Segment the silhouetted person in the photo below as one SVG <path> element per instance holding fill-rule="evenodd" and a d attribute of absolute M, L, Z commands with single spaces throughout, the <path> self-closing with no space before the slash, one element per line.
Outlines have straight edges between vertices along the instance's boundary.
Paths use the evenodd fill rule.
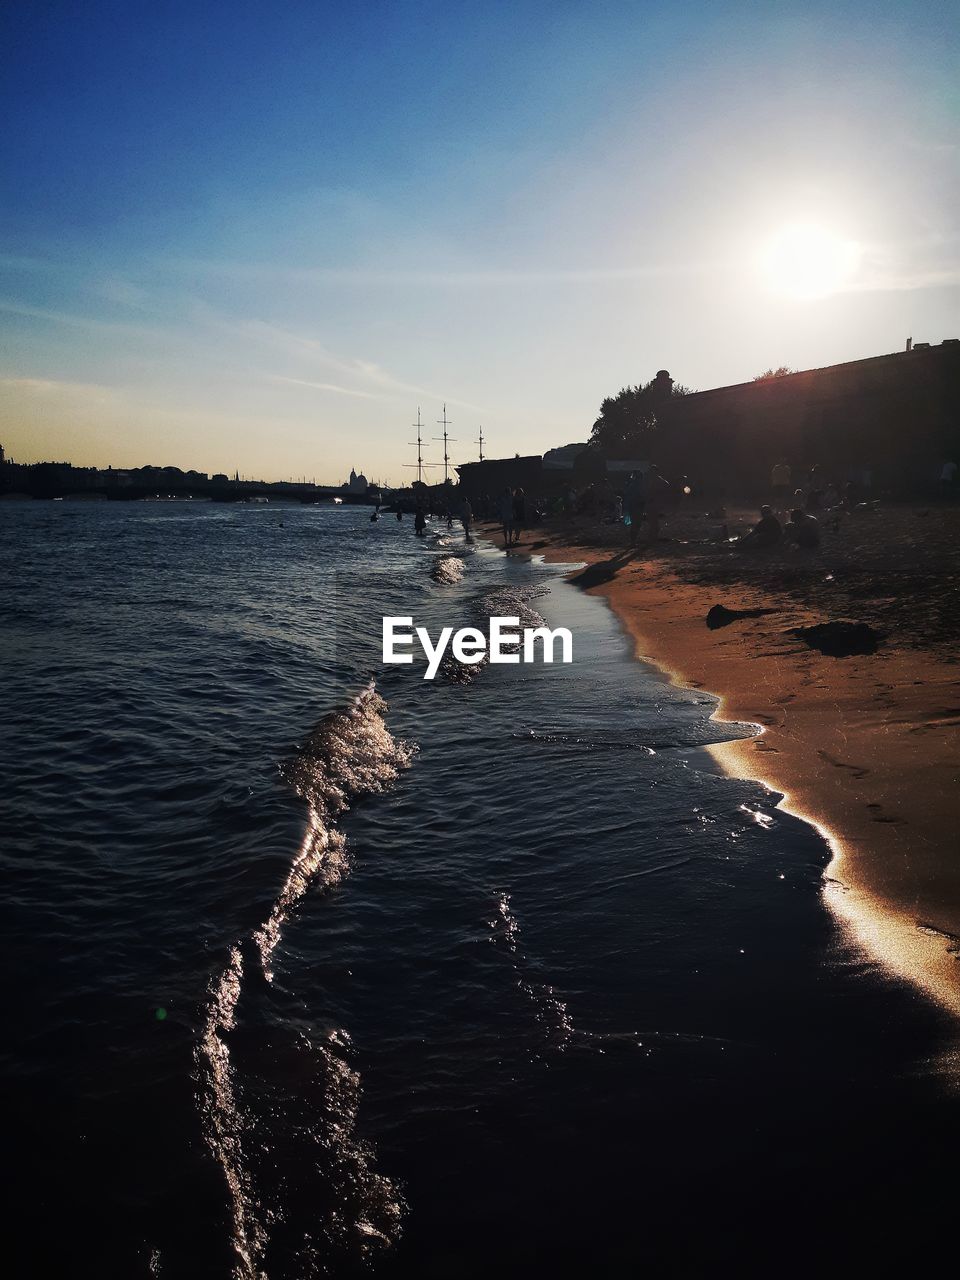
<path fill-rule="evenodd" d="M 499 499 L 498 506 L 498 515 L 503 528 L 505 548 L 509 546 L 513 540 L 514 520 L 514 504 L 513 495 L 510 487 L 506 486 Z"/>
<path fill-rule="evenodd" d="M 524 491 L 519 487 L 514 491 L 513 500 L 514 521 L 513 540 L 515 543 L 519 543 L 521 533 L 526 523 L 526 501 Z"/>
<path fill-rule="evenodd" d="M 398 509 L 396 513 L 396 518 L 398 522 L 403 520 L 403 511 Z"/>
<path fill-rule="evenodd" d="M 815 518 L 799 508 L 791 511 L 791 518 L 783 531 L 785 540 L 792 542 L 799 547 L 806 549 L 816 549 L 820 544 L 819 522 Z"/>
<path fill-rule="evenodd" d="M 670 489 L 670 483 L 660 472 L 657 466 L 652 464 L 644 478 L 644 482 L 646 490 L 646 503 L 648 534 L 649 543 L 653 545 L 659 540 L 660 521 L 663 514 L 661 507 L 669 496 L 666 491 Z"/>
<path fill-rule="evenodd" d="M 738 539 L 737 546 L 746 549 L 766 549 L 777 545 L 781 540 L 783 531 L 779 521 L 775 517 L 769 505 L 763 505 L 760 510 L 760 519 L 754 527 L 745 535 Z"/>
<path fill-rule="evenodd" d="M 823 507 L 824 490 L 819 468 L 815 465 L 810 468 L 807 480 L 807 491 L 804 506 L 806 511 L 821 511 Z"/>
<path fill-rule="evenodd" d="M 771 473 L 771 489 L 774 500 L 779 502 L 785 499 L 790 489 L 791 481 L 791 467 L 785 460 L 780 460 L 773 466 Z"/>
<path fill-rule="evenodd" d="M 418 505 L 416 511 L 414 524 L 416 537 L 422 536 L 426 525 L 426 517 L 422 506 Z"/>
<path fill-rule="evenodd" d="M 469 500 L 464 497 L 460 512 L 460 517 L 464 530 L 465 536 L 465 540 L 469 543 L 473 541 L 470 530 L 470 528 L 473 518 L 473 512 Z"/>
<path fill-rule="evenodd" d="M 633 471 L 628 478 L 624 493 L 624 501 L 630 524 L 630 530 L 629 537 L 631 545 L 636 543 L 639 531 L 639 527 L 645 517 L 646 511 L 646 489 L 641 472 Z"/>

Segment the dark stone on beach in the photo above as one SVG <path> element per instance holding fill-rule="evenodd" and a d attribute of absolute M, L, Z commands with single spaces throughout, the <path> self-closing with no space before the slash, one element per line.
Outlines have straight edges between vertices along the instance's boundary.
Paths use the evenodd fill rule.
<path fill-rule="evenodd" d="M 731 610 L 719 604 L 711 608 L 706 616 L 706 624 L 709 629 L 717 629 L 727 626 L 740 619 L 757 617 L 777 612 L 777 610 L 769 608 L 758 608 L 743 610 Z"/>
<path fill-rule="evenodd" d="M 731 610 L 722 605 L 718 604 L 711 607 L 706 617 L 706 624 L 709 629 L 716 629 L 724 627 L 736 620 L 739 615 L 736 611 Z"/>
<path fill-rule="evenodd" d="M 617 574 L 634 556 L 633 548 L 619 553 L 604 561 L 599 561 L 589 565 L 578 574 L 569 580 L 582 589 L 589 589 L 606 583 L 613 580 Z"/>
<path fill-rule="evenodd" d="M 842 621 L 837 621 L 790 629 L 789 633 L 804 641 L 807 645 L 829 656 L 842 657 L 875 653 L 883 638 L 882 634 L 867 624 Z"/>

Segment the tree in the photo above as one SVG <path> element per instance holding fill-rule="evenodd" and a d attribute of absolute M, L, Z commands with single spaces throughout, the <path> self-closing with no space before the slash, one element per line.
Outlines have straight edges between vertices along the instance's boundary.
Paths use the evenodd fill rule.
<path fill-rule="evenodd" d="M 653 437 L 667 416 L 665 412 L 671 399 L 689 393 L 689 388 L 673 383 L 666 371 L 661 371 L 656 378 L 645 384 L 625 387 L 614 397 L 605 398 L 602 402 L 599 415 L 592 427 L 591 443 L 601 447 L 609 457 L 628 457 L 647 452 Z"/>
<path fill-rule="evenodd" d="M 797 372 L 786 366 L 780 366 L 775 369 L 769 368 L 765 371 L 755 376 L 753 380 L 756 382 L 767 381 L 786 376 L 795 372 Z"/>

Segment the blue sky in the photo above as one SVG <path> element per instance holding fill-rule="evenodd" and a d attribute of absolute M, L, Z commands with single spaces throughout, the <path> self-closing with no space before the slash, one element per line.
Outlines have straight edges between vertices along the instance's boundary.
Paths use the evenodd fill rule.
<path fill-rule="evenodd" d="M 460 461 L 473 456 L 480 423 L 491 454 L 535 451 L 586 436 L 602 397 L 665 368 L 698 389 L 746 379 L 769 366 L 813 367 L 960 334 L 960 180 L 960 47 L 956 5 L 441 3 L 45 3 L 9 0 L 0 12 L 3 201 L 0 216 L 0 440 L 13 456 L 134 465 L 145 462 L 337 481 L 353 466 L 400 483 L 418 403 L 432 425 L 446 400 Z M 857 269 L 821 296 L 798 298 L 757 264 L 769 239 L 796 222 L 857 245 Z"/>

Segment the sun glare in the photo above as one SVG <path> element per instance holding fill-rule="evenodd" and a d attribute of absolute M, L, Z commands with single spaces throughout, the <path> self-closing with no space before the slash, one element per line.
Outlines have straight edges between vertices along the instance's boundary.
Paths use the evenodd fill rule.
<path fill-rule="evenodd" d="M 768 284 L 775 292 L 799 299 L 821 298 L 836 292 L 852 279 L 859 263 L 861 247 L 855 242 L 844 238 L 822 227 L 808 224 L 795 224 L 782 228 L 766 245 L 761 258 L 762 270 Z"/>

